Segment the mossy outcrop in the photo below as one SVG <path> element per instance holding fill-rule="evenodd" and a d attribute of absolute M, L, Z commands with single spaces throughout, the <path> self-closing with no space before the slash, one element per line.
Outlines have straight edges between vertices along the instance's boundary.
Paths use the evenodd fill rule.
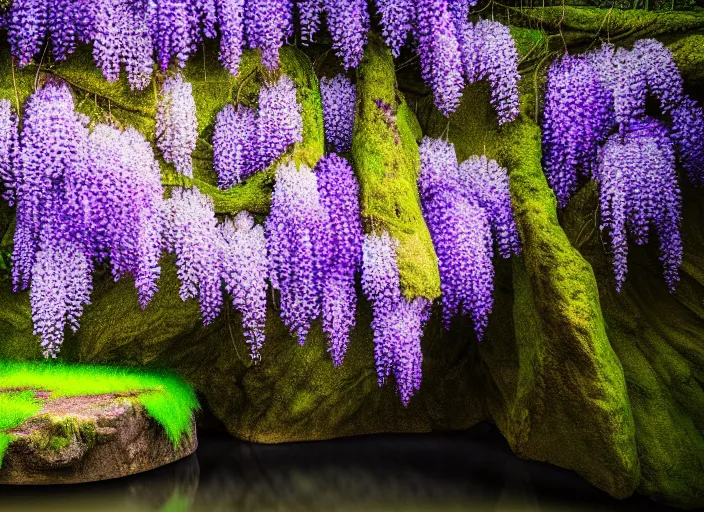
<path fill-rule="evenodd" d="M 684 507 L 701 506 L 704 501 L 704 375 L 704 241 L 701 230 L 704 217 L 704 194 L 696 190 L 685 190 L 683 218 L 684 261 L 680 270 L 681 280 L 674 294 L 668 293 L 657 254 L 656 243 L 643 247 L 630 246 L 628 262 L 628 275 L 621 294 L 616 292 L 609 257 L 605 251 L 598 226 L 596 188 L 593 183 L 586 187 L 573 199 L 564 215 L 565 229 L 572 242 L 590 263 L 597 276 L 607 335 L 623 367 L 630 402 L 636 427 L 635 434 L 641 468 L 640 492 L 661 501 Z"/>
<path fill-rule="evenodd" d="M 415 117 L 396 88 L 396 76 L 391 52 L 378 37 L 371 37 L 357 75 L 357 88 L 358 98 L 352 149 L 353 160 L 360 186 L 360 203 L 364 222 L 368 231 L 387 231 L 400 242 L 398 249 L 398 262 L 404 294 L 409 300 L 420 296 L 435 300 L 440 294 L 440 284 L 437 260 L 429 232 L 422 215 L 417 185 L 420 163 L 417 139 L 419 133 Z"/>

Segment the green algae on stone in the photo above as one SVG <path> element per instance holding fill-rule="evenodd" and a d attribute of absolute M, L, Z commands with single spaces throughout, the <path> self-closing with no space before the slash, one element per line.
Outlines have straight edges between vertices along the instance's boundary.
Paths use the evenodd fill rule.
<path fill-rule="evenodd" d="M 704 321 L 704 238 L 701 227 L 704 216 L 704 196 L 702 192 L 685 188 L 682 229 L 684 258 L 680 271 L 681 280 L 674 294 L 669 293 L 662 277 L 662 268 L 655 245 L 640 247 L 634 245 L 629 246 L 628 274 L 621 293 L 615 292 L 611 263 L 600 238 L 597 215 L 598 199 L 596 187 L 593 183 L 579 191 L 565 211 L 564 224 L 569 237 L 592 266 L 597 274 L 607 333 L 611 343 L 623 366 L 635 423 L 635 433 L 642 475 L 638 491 L 656 500 L 680 507 L 693 508 L 704 506 Z"/>
<path fill-rule="evenodd" d="M 431 299 L 437 298 L 440 293 L 439 274 L 437 260 L 430 235 L 422 215 L 417 185 L 420 164 L 417 141 L 418 130 L 414 123 L 408 121 L 413 115 L 397 92 L 393 60 L 390 52 L 377 37 L 371 37 L 357 75 L 357 86 L 358 96 L 352 150 L 354 165 L 360 185 L 360 204 L 366 230 L 378 232 L 385 230 L 400 241 L 398 252 L 398 261 L 404 295 L 409 299 L 421 296 Z"/>

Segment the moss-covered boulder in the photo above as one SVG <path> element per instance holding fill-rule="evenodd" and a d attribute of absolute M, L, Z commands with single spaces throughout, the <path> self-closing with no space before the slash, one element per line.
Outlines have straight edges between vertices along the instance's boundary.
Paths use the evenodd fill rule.
<path fill-rule="evenodd" d="M 658 259 L 656 243 L 645 247 L 630 246 L 627 278 L 621 294 L 616 292 L 610 262 L 601 239 L 596 217 L 597 205 L 596 187 L 592 183 L 573 199 L 565 213 L 565 227 L 571 241 L 591 264 L 598 278 L 600 298 L 604 314 L 607 334 L 623 368 L 635 425 L 635 436 L 641 468 L 640 492 L 661 501 L 685 507 L 701 506 L 704 502 L 704 371 L 704 241 L 701 228 L 704 217 L 704 195 L 701 191 L 685 190 L 683 219 L 684 262 L 680 270 L 681 280 L 675 293 L 669 294 L 662 276 L 662 267 Z"/>

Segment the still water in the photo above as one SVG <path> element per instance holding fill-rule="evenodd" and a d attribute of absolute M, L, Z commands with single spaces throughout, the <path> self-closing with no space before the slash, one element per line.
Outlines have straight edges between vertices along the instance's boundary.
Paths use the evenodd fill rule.
<path fill-rule="evenodd" d="M 0 511 L 136 511 L 202 511 L 207 512 L 230 511 L 254 512 L 275 511 L 311 512 L 374 511 L 571 511 L 586 510 L 613 511 L 664 511 L 673 510 L 638 497 L 619 501 L 592 487 L 573 473 L 549 465 L 516 459 L 495 427 L 479 425 L 464 433 L 390 436 L 372 436 L 341 440 L 268 446 L 240 442 L 221 434 L 211 433 L 201 434 L 199 451 L 191 457 L 155 471 L 116 481 L 61 487 L 18 487 L 0 486 Z"/>

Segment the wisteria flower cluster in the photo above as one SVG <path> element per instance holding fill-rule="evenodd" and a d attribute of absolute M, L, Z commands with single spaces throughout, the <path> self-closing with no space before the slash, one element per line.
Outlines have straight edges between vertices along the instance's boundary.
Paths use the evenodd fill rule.
<path fill-rule="evenodd" d="M 263 86 L 260 91 L 258 112 L 248 107 L 227 105 L 218 113 L 213 136 L 214 164 L 220 188 L 226 189 L 239 183 L 256 173 L 267 168 L 286 152 L 293 144 L 303 141 L 303 125 L 301 107 L 297 101 L 295 84 L 288 76 L 283 75 L 277 81 Z"/>
<path fill-rule="evenodd" d="M 281 318 L 301 344 L 305 343 L 312 322 L 322 314 L 324 331 L 328 334 L 330 351 L 335 365 L 340 365 L 344 358 L 351 330 L 355 323 L 356 301 L 354 277 L 361 260 L 362 231 L 359 211 L 358 188 L 351 168 L 345 159 L 333 154 L 320 160 L 314 172 L 305 166 L 298 169 L 292 161 L 279 164 L 272 200 L 271 212 L 266 221 L 266 230 L 271 261 L 271 281 L 273 288 L 280 291 Z"/>
<path fill-rule="evenodd" d="M 596 50 L 580 56 L 566 55 L 554 62 L 549 70 L 543 128 L 543 150 L 545 172 L 561 207 L 565 206 L 576 190 L 580 179 L 594 178 L 598 151 L 612 132 L 617 131 L 624 137 L 630 126 L 646 118 L 647 100 L 651 96 L 659 103 L 661 113 L 670 118 L 671 136 L 680 163 L 687 171 L 692 183 L 704 183 L 704 124 L 701 107 L 684 93 L 682 79 L 670 51 L 660 42 L 650 39 L 636 41 L 631 50 L 606 44 Z"/>
<path fill-rule="evenodd" d="M 356 86 L 342 74 L 332 78 L 323 77 L 320 81 L 320 87 L 322 100 L 324 125 L 326 140 L 334 152 L 345 153 L 351 151 L 357 95 Z"/>
<path fill-rule="evenodd" d="M 0 188 L 0 196 L 13 206 L 14 198 L 15 181 L 13 165 L 17 148 L 18 128 L 18 120 L 17 115 L 13 112 L 11 104 L 9 100 L 0 100 L 0 184 L 4 188 Z"/>
<path fill-rule="evenodd" d="M 56 357 L 63 339 L 65 325 L 77 330 L 84 305 L 88 304 L 92 287 L 91 273 L 96 262 L 108 260 L 115 280 L 129 273 L 134 277 L 141 306 L 146 306 L 156 291 L 156 283 L 160 273 L 158 264 L 162 246 L 162 190 L 159 168 L 149 143 L 133 129 L 122 131 L 110 126 L 98 125 L 89 133 L 86 119 L 75 113 L 72 93 L 64 82 L 50 81 L 29 98 L 25 108 L 23 128 L 12 164 L 11 182 L 17 209 L 12 272 L 15 291 L 29 288 L 35 333 L 40 336 L 45 357 Z"/>
<path fill-rule="evenodd" d="M 483 156 L 473 157 L 459 165 L 453 145 L 440 139 L 425 138 L 420 145 L 421 167 L 419 186 L 424 216 L 432 237 L 439 263 L 444 323 L 448 329 L 452 319 L 456 314 L 471 315 L 478 340 L 483 337 L 493 305 L 494 269 L 492 260 L 495 243 L 504 259 L 520 252 L 521 246 L 512 210 L 507 172 L 494 161 Z"/>
<path fill-rule="evenodd" d="M 627 271 L 628 235 L 639 245 L 648 243 L 651 227 L 655 230 L 660 242 L 660 258 L 663 264 L 665 280 L 670 291 L 674 291 L 679 278 L 679 267 L 682 261 L 682 243 L 679 229 L 681 220 L 681 195 L 677 180 L 674 149 L 666 127 L 655 119 L 647 117 L 627 125 L 624 135 L 614 133 L 599 152 L 596 174 L 599 190 L 602 221 L 601 227 L 609 233 L 613 258 L 613 268 L 617 291 L 621 290 Z"/>
<path fill-rule="evenodd" d="M 398 241 L 391 238 L 386 231 L 379 235 L 373 233 L 365 236 L 363 244 L 363 257 L 362 288 L 373 309 L 372 327 L 375 347 L 374 352 L 379 386 L 383 386 L 386 380 L 393 374 L 395 378 L 398 393 L 404 406 L 407 406 L 415 392 L 420 389 L 422 377 L 422 359 L 421 340 L 424 326 L 429 318 L 430 312 L 430 301 L 422 297 L 409 301 L 401 295 L 397 255 Z"/>
<path fill-rule="evenodd" d="M 241 212 L 232 220 L 227 219 L 218 224 L 212 198 L 202 193 L 196 188 L 173 190 L 170 198 L 165 201 L 166 222 L 165 233 L 166 249 L 176 255 L 177 273 L 181 282 L 180 295 L 182 300 L 198 299 L 204 324 L 211 324 L 220 313 L 224 305 L 222 287 L 226 289 L 232 299 L 233 308 L 241 313 L 245 339 L 250 346 L 251 358 L 256 361 L 260 359 L 265 336 L 264 331 L 266 316 L 266 297 L 269 262 L 263 227 L 255 224 L 249 212 Z"/>
<path fill-rule="evenodd" d="M 8 18 L 8 35 L 13 54 L 24 67 L 42 52 L 47 34 L 51 39 L 54 57 L 62 59 L 75 50 L 77 42 L 94 43 L 94 59 L 108 81 L 117 80 L 123 67 L 133 89 L 143 89 L 151 82 L 155 63 L 164 72 L 173 61 L 182 67 L 205 39 L 220 36 L 220 60 L 230 73 L 237 75 L 244 47 L 259 49 L 263 65 L 271 70 L 279 67 L 279 48 L 294 38 L 294 11 L 297 11 L 303 45 L 312 42 L 325 17 L 334 50 L 347 70 L 360 65 L 370 26 L 370 14 L 366 0 L 187 0 L 14 0 Z M 518 113 L 517 52 L 507 27 L 489 20 L 480 20 L 475 26 L 468 20 L 469 8 L 477 3 L 472 0 L 376 0 L 377 11 L 381 17 L 382 34 L 396 57 L 412 33 L 421 63 L 423 78 L 435 93 L 436 104 L 446 115 L 457 109 L 464 84 L 486 79 L 492 86 L 492 103 L 496 107 L 500 123 L 511 121 Z"/>
<path fill-rule="evenodd" d="M 161 151 L 165 161 L 173 164 L 178 172 L 188 177 L 193 177 L 193 171 L 192 154 L 196 147 L 198 132 L 198 122 L 196 114 L 196 106 L 191 84 L 184 81 L 182 75 L 178 74 L 166 78 L 162 86 L 156 113 L 156 136 L 157 146 Z"/>

